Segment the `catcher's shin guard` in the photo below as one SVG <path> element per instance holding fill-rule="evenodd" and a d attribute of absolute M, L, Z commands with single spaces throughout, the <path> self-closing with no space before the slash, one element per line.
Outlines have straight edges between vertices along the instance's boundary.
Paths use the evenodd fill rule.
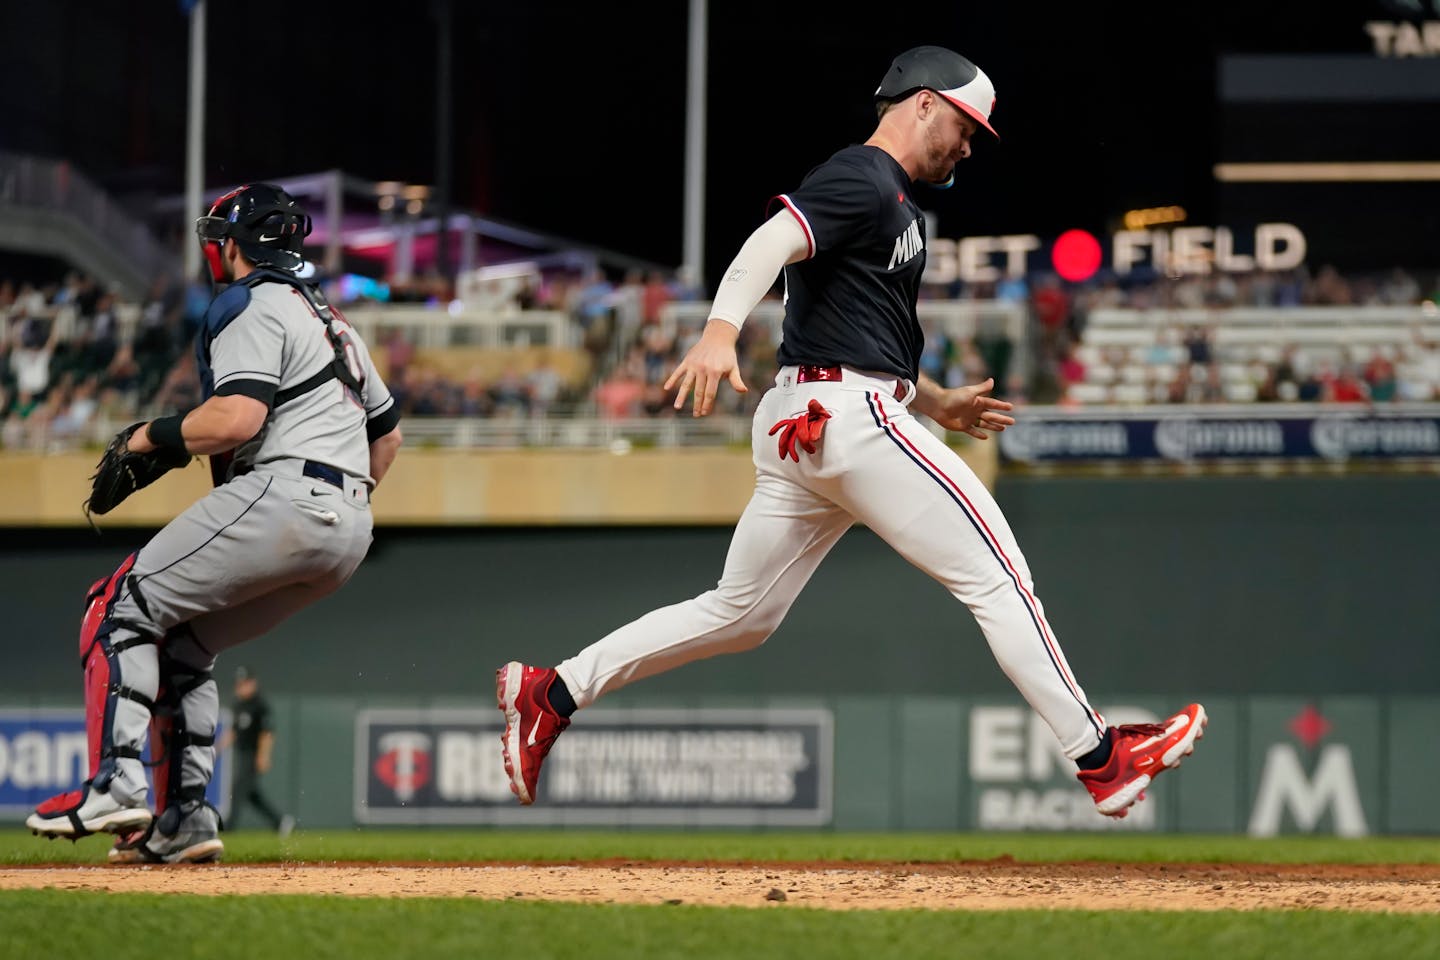
<path fill-rule="evenodd" d="M 98 790 L 109 791 L 119 776 L 123 798 L 143 797 L 146 787 L 140 756 L 157 689 L 156 640 L 144 627 L 115 619 L 114 609 L 137 557 L 131 553 L 114 573 L 91 586 L 80 629 L 80 654 L 84 677 L 85 711 L 87 736 L 88 780 Z"/>
<path fill-rule="evenodd" d="M 83 676 L 88 762 L 87 779 L 93 779 L 98 772 L 103 746 L 104 722 L 110 677 L 109 661 L 98 641 L 98 633 L 107 614 L 114 604 L 125 577 L 133 566 L 136 556 L 132 552 L 114 573 L 95 582 L 88 591 L 79 634 L 79 653 Z"/>
<path fill-rule="evenodd" d="M 158 814 L 184 797 L 202 799 L 213 775 L 215 751 L 215 733 L 219 709 L 218 688 L 209 669 L 198 669 L 162 654 L 160 665 L 163 694 L 156 719 L 167 728 L 163 740 L 165 754 L 158 759 L 153 772 Z M 157 741 L 152 739 L 152 753 Z"/>

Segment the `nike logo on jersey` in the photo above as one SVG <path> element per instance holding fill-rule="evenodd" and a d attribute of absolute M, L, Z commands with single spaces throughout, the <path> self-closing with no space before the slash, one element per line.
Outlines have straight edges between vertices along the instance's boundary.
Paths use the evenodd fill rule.
<path fill-rule="evenodd" d="M 274 242 L 280 240 L 281 236 L 271 236 L 262 234 L 258 239 L 258 242 L 264 243 L 269 242 Z"/>
<path fill-rule="evenodd" d="M 535 722 L 532 726 L 527 739 L 527 744 L 531 746 L 535 745 L 536 741 L 536 733 L 540 725 L 542 717 L 538 715 Z"/>
<path fill-rule="evenodd" d="M 920 232 L 919 218 L 914 218 L 904 232 L 897 237 L 890 261 L 886 269 L 891 270 L 907 262 L 924 250 L 924 242 Z"/>
<path fill-rule="evenodd" d="M 324 491 L 314 488 L 312 488 L 310 492 L 312 496 L 327 496 L 330 494 L 326 491 Z"/>

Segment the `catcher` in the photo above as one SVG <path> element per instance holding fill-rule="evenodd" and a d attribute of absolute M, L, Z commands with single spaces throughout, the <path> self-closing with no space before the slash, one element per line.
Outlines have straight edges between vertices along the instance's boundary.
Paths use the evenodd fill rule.
<path fill-rule="evenodd" d="M 373 538 L 369 494 L 389 470 L 401 441 L 398 412 L 360 337 L 314 288 L 296 277 L 310 221 L 284 189 L 256 183 L 223 195 L 196 224 L 212 280 L 227 286 L 213 298 L 195 342 L 204 402 L 191 411 L 129 426 L 110 443 L 98 466 L 86 512 L 104 514 L 193 455 L 210 455 L 215 487 L 90 589 L 79 635 L 91 773 L 82 788 L 42 802 L 25 823 L 35 834 L 73 839 L 100 831 L 122 834 L 109 859 L 124 862 L 204 862 L 221 857 L 220 815 L 204 798 L 213 770 L 219 698 L 212 672 L 217 654 L 257 636 L 345 583 L 361 563 Z M 142 753 L 149 739 L 156 813 L 149 807 Z"/>

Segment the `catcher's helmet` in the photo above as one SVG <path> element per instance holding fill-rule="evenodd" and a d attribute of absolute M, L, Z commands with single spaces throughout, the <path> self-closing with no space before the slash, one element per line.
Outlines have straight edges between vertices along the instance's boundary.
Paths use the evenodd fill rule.
<path fill-rule="evenodd" d="M 946 48 L 935 46 L 920 46 L 904 52 L 895 58 L 874 95 L 877 102 L 902 100 L 921 89 L 931 89 L 998 138 L 988 119 L 995 105 L 995 89 L 987 75 L 968 59 Z"/>
<path fill-rule="evenodd" d="M 218 282 L 224 282 L 220 252 L 226 238 L 234 239 L 245 258 L 256 265 L 290 271 L 298 270 L 303 265 L 302 248 L 304 239 L 312 230 L 311 218 L 300 209 L 293 197 L 280 187 L 271 184 L 260 183 L 243 186 L 216 199 L 207 216 L 198 217 L 196 231 L 206 255 L 212 277 Z"/>

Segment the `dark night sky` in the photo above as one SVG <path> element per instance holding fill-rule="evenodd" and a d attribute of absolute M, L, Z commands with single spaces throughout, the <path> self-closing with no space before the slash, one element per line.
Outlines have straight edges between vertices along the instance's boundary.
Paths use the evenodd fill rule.
<path fill-rule="evenodd" d="M 1214 61 L 1218 52 L 1364 51 L 1364 20 L 1386 15 L 1380 0 L 1354 5 L 1283 3 L 1001 3 L 846 9 L 834 0 L 710 0 L 707 274 L 713 276 L 762 217 L 768 196 L 792 188 L 809 168 L 843 145 L 865 139 L 874 124 L 869 97 L 895 52 L 919 43 L 945 43 L 977 61 L 997 83 L 999 143 L 982 143 L 952 192 L 930 195 L 943 234 L 1057 231 L 1074 225 L 1101 230 L 1128 207 L 1180 203 L 1203 222 L 1215 203 L 1209 167 L 1218 159 Z M 686 0 L 624 5 L 553 0 L 508 5 L 455 0 L 454 187 L 456 202 L 510 221 L 667 264 L 681 258 L 686 26 Z M 359 4 L 334 0 L 210 0 L 207 180 L 218 183 L 278 177 L 337 167 L 366 178 L 434 182 L 435 33 L 429 0 L 398 4 Z M 176 0 L 0 4 L 0 148 L 64 156 L 119 193 L 182 191 L 188 27 Z"/>

